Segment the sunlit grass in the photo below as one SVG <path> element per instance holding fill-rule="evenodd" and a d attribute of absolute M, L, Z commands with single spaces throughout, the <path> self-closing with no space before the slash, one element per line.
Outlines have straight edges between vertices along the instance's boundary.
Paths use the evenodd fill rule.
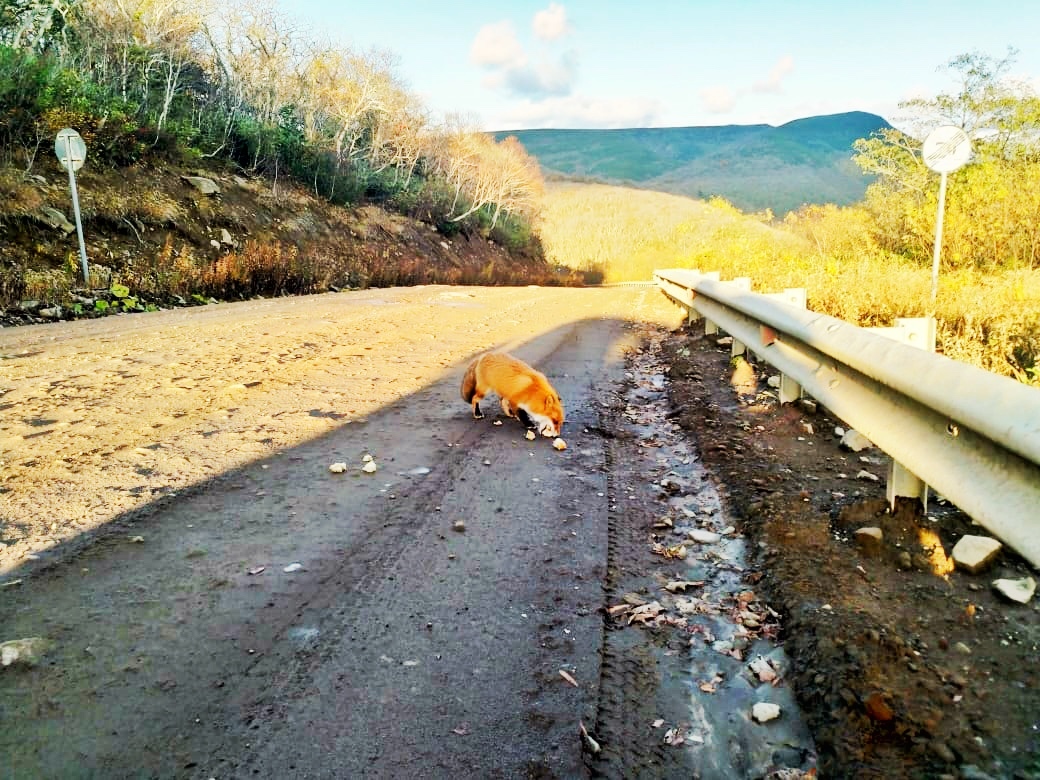
<path fill-rule="evenodd" d="M 605 283 L 651 279 L 654 268 L 689 268 L 719 272 L 723 279 L 750 276 L 757 292 L 774 292 L 790 287 L 805 287 L 810 308 L 863 326 L 891 326 L 895 318 L 925 316 L 930 310 L 931 270 L 884 252 L 872 243 L 868 214 L 857 208 L 816 207 L 780 222 L 763 215 L 745 215 L 723 200 L 703 201 L 639 189 L 574 183 L 552 183 L 547 189 L 540 231 L 550 263 L 602 272 Z M 948 356 L 1025 382 L 1040 383 L 1040 272 L 1024 270 L 994 272 L 962 269 L 942 272 L 936 310 L 938 348 Z"/>

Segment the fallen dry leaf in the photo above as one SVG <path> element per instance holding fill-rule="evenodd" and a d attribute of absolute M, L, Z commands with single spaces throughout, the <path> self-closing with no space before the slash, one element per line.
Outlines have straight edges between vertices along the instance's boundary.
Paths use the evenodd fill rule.
<path fill-rule="evenodd" d="M 891 721 L 895 717 L 891 708 L 880 693 L 874 693 L 867 697 L 864 703 L 866 709 L 869 716 L 876 721 L 883 722 Z"/>
<path fill-rule="evenodd" d="M 586 745 L 592 754 L 598 754 L 601 750 L 599 743 L 590 735 L 582 721 L 579 721 L 580 732 L 584 740 Z"/>
<path fill-rule="evenodd" d="M 658 616 L 664 610 L 659 602 L 654 601 L 650 603 L 639 606 L 633 609 L 629 617 L 628 624 L 630 625 L 634 622 L 639 622 L 644 624 Z"/>
<path fill-rule="evenodd" d="M 760 656 L 749 664 L 749 668 L 753 671 L 761 682 L 773 682 L 779 677 L 767 658 Z"/>
<path fill-rule="evenodd" d="M 559 674 L 562 678 L 575 687 L 580 687 L 574 677 L 565 670 L 559 669 Z"/>

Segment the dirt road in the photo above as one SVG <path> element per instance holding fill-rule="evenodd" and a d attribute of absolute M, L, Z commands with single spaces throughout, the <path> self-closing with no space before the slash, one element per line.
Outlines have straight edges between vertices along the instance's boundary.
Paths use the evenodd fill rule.
<path fill-rule="evenodd" d="M 252 302 L 0 332 L 2 437 L 0 640 L 43 636 L 50 647 L 37 666 L 15 665 L 0 672 L 2 777 L 572 777 L 586 774 L 577 722 L 596 723 L 610 515 L 616 517 L 610 467 L 626 353 L 635 350 L 648 323 L 676 322 L 657 290 L 485 289 L 425 287 Z M 567 403 L 566 451 L 555 451 L 546 438 L 528 442 L 516 421 L 471 420 L 457 383 L 470 356 L 492 346 L 506 346 L 546 371 Z M 373 475 L 360 470 L 367 454 L 379 468 Z"/>
<path fill-rule="evenodd" d="M 972 526 L 951 507 L 889 513 L 881 484 L 855 476 L 864 467 L 883 472 L 884 453 L 842 451 L 826 410 L 775 403 L 760 369 L 750 396 L 734 392 L 728 347 L 696 332 L 668 333 L 680 317 L 655 289 L 547 289 L 420 287 L 269 300 L 0 331 L 0 705 L 0 778 L 247 777 L 353 778 L 558 777 L 742 778 L 887 777 L 1035 778 L 1040 770 L 1036 697 L 1040 607 L 1002 602 L 986 585 L 994 576 L 1023 577 L 1030 568 L 1007 552 L 985 573 L 936 572 L 932 563 Z M 471 356 L 498 345 L 542 367 L 566 400 L 565 451 L 527 438 L 516 421 L 473 420 L 457 389 Z M 885 529 L 882 550 L 856 550 L 851 531 L 867 524 Z M 34 662 L 11 661 L 10 641 L 36 637 Z"/>

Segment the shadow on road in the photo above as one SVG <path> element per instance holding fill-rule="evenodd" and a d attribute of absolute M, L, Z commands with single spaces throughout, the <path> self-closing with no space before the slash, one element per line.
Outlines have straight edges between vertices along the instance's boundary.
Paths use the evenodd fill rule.
<path fill-rule="evenodd" d="M 602 626 L 598 614 L 605 543 L 604 466 L 600 393 L 620 376 L 623 352 L 633 341 L 628 322 L 588 318 L 511 348 L 549 374 L 567 403 L 566 452 L 555 452 L 545 438 L 529 443 L 517 421 L 472 420 L 457 388 L 466 360 L 450 369 L 441 380 L 367 417 L 116 518 L 88 541 L 79 538 L 51 552 L 44 564 L 12 571 L 6 579 L 24 583 L 0 590 L 0 641 L 40 635 L 52 647 L 36 667 L 13 666 L 0 672 L 0 753 L 6 757 L 5 777 L 258 775 L 263 776 L 444 776 L 454 771 L 579 771 L 575 723 L 592 704 Z M 569 669 L 586 687 L 560 685 L 559 668 Z M 365 454 L 379 467 L 373 475 L 361 471 Z M 346 462 L 346 473 L 330 473 L 333 462 Z"/>

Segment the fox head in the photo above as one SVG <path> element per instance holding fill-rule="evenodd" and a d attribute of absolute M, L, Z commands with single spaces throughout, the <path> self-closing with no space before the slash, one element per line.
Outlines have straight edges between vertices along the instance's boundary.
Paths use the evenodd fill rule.
<path fill-rule="evenodd" d="M 553 392 L 543 397 L 534 408 L 526 410 L 537 426 L 539 433 L 547 437 L 554 437 L 559 436 L 565 419 L 564 411 L 560 397 Z"/>

